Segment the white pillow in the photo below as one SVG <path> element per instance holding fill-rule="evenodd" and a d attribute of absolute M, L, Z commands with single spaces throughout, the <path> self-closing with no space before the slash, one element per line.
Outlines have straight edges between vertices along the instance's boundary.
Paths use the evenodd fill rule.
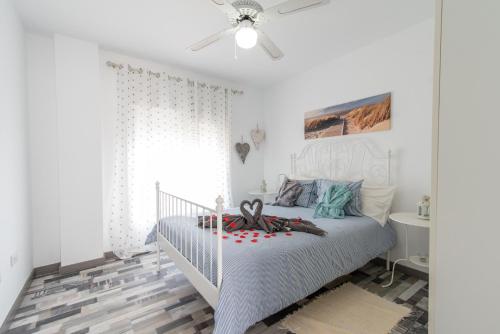
<path fill-rule="evenodd" d="M 361 190 L 362 213 L 366 216 L 370 217 L 377 221 L 383 227 L 387 222 L 396 188 L 397 187 L 391 186 L 386 187 L 362 187 Z"/>

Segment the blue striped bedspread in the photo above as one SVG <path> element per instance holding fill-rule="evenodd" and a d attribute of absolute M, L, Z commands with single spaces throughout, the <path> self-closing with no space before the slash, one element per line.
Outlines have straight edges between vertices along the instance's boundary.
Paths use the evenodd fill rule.
<path fill-rule="evenodd" d="M 300 217 L 311 221 L 329 233 L 323 237 L 305 233 L 293 232 L 289 235 L 278 233 L 273 238 L 264 238 L 264 231 L 254 231 L 261 233 L 254 239 L 252 231 L 243 238 L 232 235 L 223 240 L 223 281 L 215 314 L 215 334 L 242 334 L 252 325 L 313 293 L 328 283 L 361 267 L 369 261 L 393 247 L 396 242 L 396 234 L 388 223 L 383 227 L 370 217 L 347 217 L 343 219 L 312 219 L 314 209 L 298 207 L 286 208 L 265 205 L 263 210 L 263 214 L 291 218 Z M 216 235 L 209 231 L 204 231 L 205 255 L 213 257 L 213 262 L 203 265 L 201 251 L 196 254 L 196 245 L 201 249 L 202 239 L 192 238 L 191 228 L 197 233 L 196 221 L 192 219 L 187 228 L 184 220 L 183 226 L 184 240 L 188 240 L 183 252 L 188 259 L 199 260 L 198 269 L 204 271 L 207 278 L 215 283 L 216 278 Z M 178 245 L 176 233 L 172 233 L 172 243 Z M 228 209 L 227 213 L 239 213 L 239 209 Z M 239 244 L 234 240 L 243 240 Z"/>

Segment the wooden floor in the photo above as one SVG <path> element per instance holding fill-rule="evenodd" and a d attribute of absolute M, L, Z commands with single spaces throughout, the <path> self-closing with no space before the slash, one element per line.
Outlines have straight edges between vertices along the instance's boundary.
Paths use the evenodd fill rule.
<path fill-rule="evenodd" d="M 211 333 L 213 329 L 213 310 L 196 291 L 183 275 L 168 258 L 163 258 L 161 274 L 156 273 L 156 255 L 150 254 L 127 260 L 110 262 L 102 266 L 74 274 L 46 276 L 34 279 L 22 303 L 9 327 L 8 333 Z M 396 272 L 396 280 L 391 288 L 385 289 L 380 286 L 388 280 L 389 273 L 383 268 L 370 263 L 363 268 L 349 275 L 346 279 L 370 291 L 390 300 L 410 306 L 413 310 L 412 316 L 400 322 L 391 333 L 427 333 L 427 318 L 428 282 Z M 268 318 L 252 327 L 247 333 L 257 334 L 288 333 L 280 328 L 279 321 L 312 298 L 336 286 L 342 282 L 336 282 L 328 285 L 306 299 Z"/>

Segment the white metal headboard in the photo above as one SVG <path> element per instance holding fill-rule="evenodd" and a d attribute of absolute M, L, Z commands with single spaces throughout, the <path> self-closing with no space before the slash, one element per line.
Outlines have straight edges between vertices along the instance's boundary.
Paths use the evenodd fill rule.
<path fill-rule="evenodd" d="M 391 150 L 387 150 L 385 154 L 372 143 L 366 140 L 343 141 L 321 140 L 307 145 L 299 155 L 292 154 L 291 161 L 291 170 L 293 178 L 322 178 L 338 180 L 357 180 L 364 179 L 364 184 L 374 186 L 391 185 Z"/>

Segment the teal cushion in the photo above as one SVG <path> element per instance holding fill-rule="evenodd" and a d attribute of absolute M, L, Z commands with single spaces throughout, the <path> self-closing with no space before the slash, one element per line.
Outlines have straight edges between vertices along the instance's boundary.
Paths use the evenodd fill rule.
<path fill-rule="evenodd" d="M 342 185 L 346 185 L 352 193 L 352 198 L 346 205 L 344 209 L 346 215 L 351 216 L 363 216 L 362 210 L 361 193 L 361 189 L 363 182 L 363 180 L 353 182 L 349 181 L 338 181 L 323 179 L 315 180 L 316 184 L 317 194 L 317 204 L 321 201 L 326 191 L 332 186 Z"/>
<path fill-rule="evenodd" d="M 347 185 L 333 185 L 324 193 L 321 201 L 316 207 L 314 215 L 314 218 L 332 218 L 336 219 L 345 217 L 345 213 L 344 208 L 351 199 L 353 194 Z"/>

